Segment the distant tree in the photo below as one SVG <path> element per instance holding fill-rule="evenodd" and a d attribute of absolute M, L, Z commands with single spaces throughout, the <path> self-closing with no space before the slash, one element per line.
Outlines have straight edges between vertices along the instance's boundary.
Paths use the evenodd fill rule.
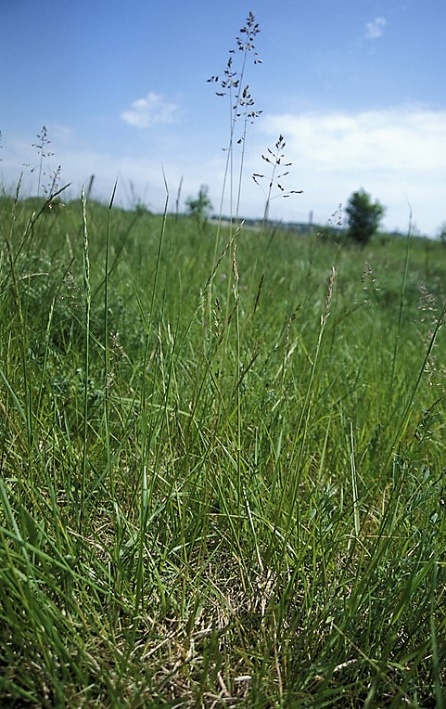
<path fill-rule="evenodd" d="M 206 223 L 207 219 L 213 208 L 211 201 L 208 194 L 208 186 L 202 185 L 199 190 L 198 196 L 194 198 L 190 196 L 186 199 L 186 206 L 189 215 L 197 219 L 197 221 L 200 227 Z"/>
<path fill-rule="evenodd" d="M 353 241 L 359 244 L 364 245 L 368 243 L 371 238 L 376 232 L 385 211 L 384 207 L 377 201 L 373 203 L 370 197 L 363 189 L 352 194 L 348 202 L 346 209 L 348 220 L 348 227 L 347 236 Z"/>

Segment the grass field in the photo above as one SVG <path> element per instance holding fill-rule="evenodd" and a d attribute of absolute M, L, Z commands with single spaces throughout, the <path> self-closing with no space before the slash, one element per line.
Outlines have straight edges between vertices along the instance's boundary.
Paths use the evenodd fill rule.
<path fill-rule="evenodd" d="M 71 202 L 57 215 L 40 210 L 44 202 L 3 198 L 0 203 L 1 249 L 0 272 L 0 705 L 30 707 L 440 707 L 446 703 L 445 434 L 445 351 L 446 250 L 441 244 L 413 238 L 373 239 L 364 250 L 320 241 L 316 233 L 303 237 L 269 227 L 262 230 L 198 225 L 190 218 L 109 209 L 94 202 Z"/>

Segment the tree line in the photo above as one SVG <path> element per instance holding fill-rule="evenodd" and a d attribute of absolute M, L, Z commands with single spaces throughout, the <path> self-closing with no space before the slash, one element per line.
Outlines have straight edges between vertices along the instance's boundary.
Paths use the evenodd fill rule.
<path fill-rule="evenodd" d="M 347 223 L 347 237 L 352 241 L 358 244 L 363 245 L 367 244 L 378 229 L 381 220 L 384 215 L 385 211 L 384 207 L 377 201 L 373 202 L 370 196 L 365 190 L 362 189 L 353 193 L 349 199 L 346 207 Z M 202 185 L 196 198 L 188 197 L 186 201 L 187 212 L 191 216 L 197 219 L 199 226 L 203 226 L 212 210 L 212 204 L 209 197 L 207 186 Z"/>

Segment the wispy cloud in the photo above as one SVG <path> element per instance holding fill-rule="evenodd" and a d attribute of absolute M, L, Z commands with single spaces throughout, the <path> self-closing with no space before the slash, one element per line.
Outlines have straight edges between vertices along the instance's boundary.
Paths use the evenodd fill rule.
<path fill-rule="evenodd" d="M 177 122 L 179 115 L 179 110 L 177 104 L 166 100 L 163 95 L 153 92 L 149 92 L 146 97 L 138 99 L 131 104 L 130 109 L 121 113 L 121 118 L 127 123 L 138 128 L 146 128 L 156 124 L 167 124 Z"/>
<path fill-rule="evenodd" d="M 365 38 L 369 40 L 374 40 L 379 38 L 383 35 L 384 29 L 387 23 L 386 18 L 382 17 L 377 17 L 372 21 L 367 23 L 366 26 Z"/>

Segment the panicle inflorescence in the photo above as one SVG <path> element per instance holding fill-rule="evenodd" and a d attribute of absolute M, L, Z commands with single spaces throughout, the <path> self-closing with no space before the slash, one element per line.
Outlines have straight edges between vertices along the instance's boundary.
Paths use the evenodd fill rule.
<path fill-rule="evenodd" d="M 419 287 L 419 300 L 418 311 L 422 314 L 421 322 L 429 322 L 432 326 L 435 325 L 437 318 L 437 304 L 435 296 L 429 291 L 423 282 Z"/>
<path fill-rule="evenodd" d="M 372 267 L 367 259 L 364 264 L 363 270 L 361 276 L 362 287 L 363 291 L 364 299 L 363 301 L 365 305 L 370 305 L 372 301 L 371 300 L 371 295 L 378 292 L 380 290 L 377 284 L 377 280 L 375 276 Z"/>
<path fill-rule="evenodd" d="M 293 194 L 300 194 L 304 191 L 293 189 L 289 190 L 284 187 L 282 183 L 284 177 L 288 176 L 289 172 L 288 168 L 292 166 L 292 162 L 284 162 L 285 156 L 283 151 L 286 145 L 283 135 L 281 133 L 275 144 L 275 150 L 267 149 L 267 155 L 262 154 L 261 158 L 272 167 L 270 176 L 259 173 L 253 173 L 252 177 L 255 183 L 260 186 L 260 180 L 268 180 L 267 196 L 264 215 L 264 221 L 267 221 L 270 202 L 273 198 L 272 191 L 275 186 L 280 193 L 275 197 L 279 197 L 287 198 Z M 282 168 L 286 170 L 282 172 Z M 280 169 L 280 174 L 277 173 Z"/>
<path fill-rule="evenodd" d="M 328 281 L 325 304 L 325 310 L 321 320 L 322 325 L 325 326 L 331 311 L 331 305 L 333 297 L 335 280 L 336 278 L 336 270 L 334 266 L 331 269 Z"/>
<path fill-rule="evenodd" d="M 254 14 L 250 12 L 244 26 L 240 29 L 240 33 L 244 37 L 236 36 L 237 49 L 229 50 L 229 57 L 222 77 L 214 74 L 206 81 L 219 84 L 221 89 L 216 92 L 217 96 L 230 96 L 232 117 L 234 121 L 238 118 L 243 116 L 251 122 L 263 112 L 254 110 L 255 103 L 248 84 L 243 83 L 247 58 L 251 53 L 255 65 L 262 63 L 255 48 L 254 40 L 260 31 L 259 25 L 255 20 Z M 241 69 L 234 68 L 234 54 L 238 51 L 244 54 Z M 236 142 L 242 142 L 242 138 Z"/>
<path fill-rule="evenodd" d="M 244 35 L 244 38 L 236 37 L 237 46 L 240 52 L 252 52 L 254 56 L 254 64 L 263 63 L 255 49 L 254 40 L 260 31 L 259 24 L 255 21 L 255 17 L 253 13 L 249 12 L 245 25 L 240 29 L 240 33 Z M 236 50 L 230 50 L 233 52 Z"/>
<path fill-rule="evenodd" d="M 343 216 L 343 205 L 341 201 L 336 210 L 332 214 L 328 220 L 329 225 L 333 227 L 341 228 L 343 224 L 344 217 Z"/>
<path fill-rule="evenodd" d="M 51 141 L 48 136 L 48 132 L 47 128 L 44 124 L 37 136 L 37 142 L 33 143 L 32 147 L 36 148 L 39 157 L 39 161 L 37 165 L 31 166 L 28 164 L 24 164 L 25 167 L 30 168 L 31 173 L 38 171 L 38 181 L 37 194 L 39 197 L 41 189 L 43 177 L 47 177 L 48 181 L 47 185 L 43 185 L 43 191 L 49 199 L 57 192 L 60 182 L 61 168 L 60 164 L 56 169 L 51 172 L 44 171 L 44 161 L 49 158 L 55 155 L 49 148 Z"/>
<path fill-rule="evenodd" d="M 255 47 L 255 40 L 260 30 L 259 26 L 252 12 L 249 12 L 245 25 L 240 29 L 240 34 L 236 38 L 236 49 L 229 49 L 229 57 L 222 76 L 218 75 L 212 75 L 207 82 L 220 85 L 215 94 L 220 97 L 227 96 L 229 100 L 231 125 L 229 143 L 227 150 L 227 159 L 224 182 L 222 192 L 222 204 L 225 191 L 226 181 L 228 174 L 230 179 L 231 211 L 232 216 L 233 181 L 234 173 L 233 152 L 234 144 L 241 145 L 241 150 L 237 194 L 237 204 L 235 214 L 238 215 L 240 203 L 241 185 L 244 165 L 245 145 L 248 125 L 261 115 L 262 111 L 255 108 L 255 103 L 248 83 L 245 82 L 245 74 L 248 57 L 251 56 L 255 65 L 262 63 Z M 240 119 L 242 123 L 242 129 L 239 137 L 235 135 L 236 125 Z M 235 61 L 235 53 L 242 53 L 241 64 Z"/>
<path fill-rule="evenodd" d="M 421 315 L 421 324 L 425 327 L 421 329 L 420 334 L 423 344 L 429 347 L 430 353 L 426 359 L 424 371 L 428 375 L 430 385 L 443 386 L 444 378 L 446 374 L 446 368 L 440 364 L 438 356 L 437 335 L 440 328 L 446 323 L 446 304 L 439 308 L 435 295 L 429 291 L 423 282 L 419 288 L 420 295 L 418 309 Z"/>

